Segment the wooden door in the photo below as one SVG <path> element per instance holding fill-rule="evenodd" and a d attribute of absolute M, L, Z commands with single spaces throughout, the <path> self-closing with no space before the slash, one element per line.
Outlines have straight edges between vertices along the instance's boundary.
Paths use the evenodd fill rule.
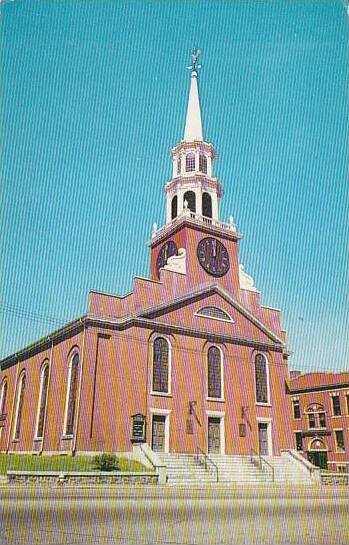
<path fill-rule="evenodd" d="M 152 422 L 152 449 L 157 452 L 165 452 L 165 421 L 166 417 L 159 415 L 153 415 Z"/>
<path fill-rule="evenodd" d="M 268 434 L 268 424 L 266 423 L 260 423 L 258 424 L 259 444 L 259 454 L 263 456 L 267 456 L 269 455 Z"/>
<path fill-rule="evenodd" d="M 220 454 L 221 450 L 220 426 L 220 418 L 212 417 L 208 419 L 208 453 Z"/>

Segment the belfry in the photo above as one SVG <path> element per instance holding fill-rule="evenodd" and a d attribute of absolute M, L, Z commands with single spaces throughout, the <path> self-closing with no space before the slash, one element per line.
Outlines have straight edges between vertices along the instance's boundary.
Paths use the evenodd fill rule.
<path fill-rule="evenodd" d="M 204 137 L 198 80 L 198 51 L 194 49 L 190 71 L 190 87 L 183 139 L 172 150 L 172 178 L 165 183 L 166 223 L 159 228 L 155 228 L 149 241 L 151 269 L 150 278 L 135 277 L 132 292 L 126 295 L 109 294 L 94 290 L 90 292 L 86 314 L 1 362 L 0 435 L 0 452 L 60 453 L 74 455 L 107 451 L 126 453 L 167 468 L 168 481 L 180 479 L 184 459 L 191 476 L 216 480 L 276 480 L 288 474 L 290 481 L 304 475 L 298 455 L 291 452 L 293 444 L 290 403 L 285 386 L 289 379 L 286 334 L 282 328 L 280 311 L 262 304 L 259 291 L 239 263 L 238 244 L 241 238 L 232 219 L 227 223 L 220 220 L 219 209 L 222 188 L 214 173 L 215 148 Z M 204 459 L 207 474 L 200 465 Z"/>

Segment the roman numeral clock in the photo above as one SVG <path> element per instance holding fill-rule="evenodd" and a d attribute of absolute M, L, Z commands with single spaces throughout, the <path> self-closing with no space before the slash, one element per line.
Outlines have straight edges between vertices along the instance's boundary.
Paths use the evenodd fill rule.
<path fill-rule="evenodd" d="M 230 265 L 228 252 L 224 244 L 215 238 L 211 237 L 206 237 L 200 241 L 197 247 L 197 257 L 200 264 L 205 271 L 211 275 L 217 277 L 222 277 L 229 271 Z"/>

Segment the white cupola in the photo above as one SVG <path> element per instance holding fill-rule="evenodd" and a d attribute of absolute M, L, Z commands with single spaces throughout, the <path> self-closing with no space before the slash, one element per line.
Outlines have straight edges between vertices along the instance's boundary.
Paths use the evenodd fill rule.
<path fill-rule="evenodd" d="M 219 220 L 218 201 L 222 193 L 220 183 L 212 175 L 212 166 L 215 155 L 215 151 L 213 145 L 204 141 L 198 85 L 198 66 L 197 61 L 200 51 L 194 50 L 192 56 L 189 97 L 184 132 L 184 139 L 172 149 L 173 172 L 171 180 L 164 185 L 167 198 L 166 217 L 167 224 L 184 213 L 190 213 L 192 217 L 201 217 L 215 220 Z"/>

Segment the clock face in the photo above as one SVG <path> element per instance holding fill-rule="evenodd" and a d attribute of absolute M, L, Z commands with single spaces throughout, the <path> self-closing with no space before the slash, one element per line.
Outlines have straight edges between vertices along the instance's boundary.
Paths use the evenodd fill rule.
<path fill-rule="evenodd" d="M 171 240 L 169 240 L 162 246 L 158 254 L 156 263 L 157 275 L 159 279 L 160 277 L 160 269 L 164 267 L 166 265 L 168 258 L 174 255 L 178 255 L 178 250 L 177 246 L 175 242 Z"/>
<path fill-rule="evenodd" d="M 200 241 L 197 248 L 197 256 L 200 264 L 204 269 L 207 272 L 213 276 L 218 277 L 224 276 L 228 271 L 230 266 L 229 257 L 226 247 L 218 240 L 208 236 Z"/>

